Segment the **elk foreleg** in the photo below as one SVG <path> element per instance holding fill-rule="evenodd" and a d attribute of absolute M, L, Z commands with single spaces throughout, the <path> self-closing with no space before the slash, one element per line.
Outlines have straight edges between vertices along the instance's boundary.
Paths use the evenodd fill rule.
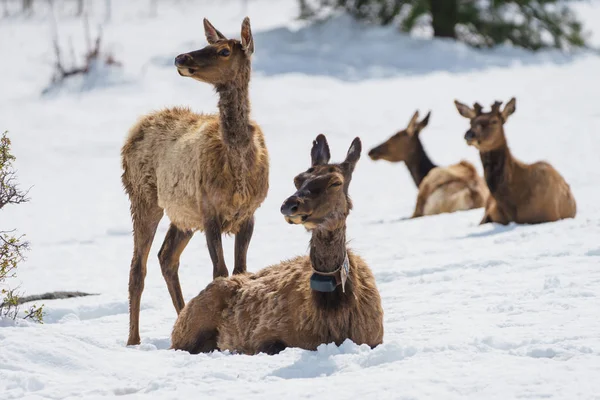
<path fill-rule="evenodd" d="M 220 277 L 227 277 L 229 274 L 225 263 L 222 242 L 221 222 L 219 217 L 215 215 L 206 215 L 204 225 L 204 229 L 206 237 L 208 250 L 213 264 L 213 279 Z"/>
<path fill-rule="evenodd" d="M 254 226 L 254 217 L 251 217 L 242 223 L 238 232 L 235 237 L 235 262 L 234 267 L 233 274 L 245 273 L 247 268 L 247 253 L 250 242 L 253 234 Z"/>

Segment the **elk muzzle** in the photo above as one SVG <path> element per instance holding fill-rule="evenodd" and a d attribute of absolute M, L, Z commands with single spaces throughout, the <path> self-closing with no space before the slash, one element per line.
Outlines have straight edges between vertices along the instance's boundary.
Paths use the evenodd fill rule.
<path fill-rule="evenodd" d="M 180 76 L 189 77 L 193 76 L 197 69 L 196 68 L 194 58 L 186 53 L 185 54 L 181 54 L 176 57 L 174 63 Z"/>
<path fill-rule="evenodd" d="M 476 135 L 474 131 L 473 130 L 469 130 L 465 133 L 464 138 L 469 144 L 475 140 L 476 139 Z"/>
<path fill-rule="evenodd" d="M 300 210 L 301 202 L 298 196 L 294 195 L 284 201 L 281 207 L 280 211 L 284 216 L 286 221 L 291 224 L 301 224 L 305 222 L 309 215 L 301 213 Z"/>
<path fill-rule="evenodd" d="M 379 146 L 374 148 L 369 151 L 368 156 L 374 161 L 376 161 L 380 159 L 381 153 L 381 146 Z"/>
<path fill-rule="evenodd" d="M 180 68 L 189 66 L 193 64 L 193 60 L 192 58 L 189 54 L 185 53 L 186 54 L 181 54 L 176 57 L 174 63 L 176 67 Z"/>

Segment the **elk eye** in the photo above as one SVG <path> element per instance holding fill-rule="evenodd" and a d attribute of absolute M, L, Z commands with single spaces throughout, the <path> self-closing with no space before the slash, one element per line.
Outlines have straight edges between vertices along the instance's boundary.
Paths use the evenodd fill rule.
<path fill-rule="evenodd" d="M 226 57 L 230 55 L 230 53 L 229 49 L 224 49 L 220 50 L 218 54 L 223 57 Z"/>
<path fill-rule="evenodd" d="M 337 182 L 333 182 L 332 185 L 331 183 L 329 187 L 338 187 L 342 185 L 342 183 L 338 181 L 335 181 Z"/>
<path fill-rule="evenodd" d="M 490 124 L 491 123 L 492 124 L 496 124 L 499 122 L 496 120 L 491 120 Z"/>

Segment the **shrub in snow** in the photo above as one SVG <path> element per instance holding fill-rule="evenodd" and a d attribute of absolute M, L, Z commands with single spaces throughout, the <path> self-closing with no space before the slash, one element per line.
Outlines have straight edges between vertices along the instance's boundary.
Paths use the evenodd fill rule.
<path fill-rule="evenodd" d="M 0 286 L 2 295 L 0 301 L 0 318 L 16 319 L 18 315 L 20 301 L 18 294 L 15 289 L 11 289 L 6 282 L 7 278 L 15 278 L 18 265 L 24 258 L 24 252 L 28 247 L 28 243 L 23 240 L 22 236 L 15 236 L 12 231 L 6 231 L 0 230 Z M 18 187 L 16 181 L 15 173 L 12 167 L 12 163 L 15 159 L 10 150 L 10 141 L 5 131 L 0 138 L 0 211 L 7 205 L 23 203 L 27 201 L 26 193 L 21 191 Z M 42 322 L 43 316 L 43 307 L 37 307 L 35 304 L 25 311 L 25 317 L 33 320 L 37 322 Z"/>

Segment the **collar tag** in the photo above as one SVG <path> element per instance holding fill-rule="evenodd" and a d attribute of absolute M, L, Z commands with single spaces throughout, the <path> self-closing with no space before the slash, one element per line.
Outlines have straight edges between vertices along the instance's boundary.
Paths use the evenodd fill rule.
<path fill-rule="evenodd" d="M 332 272 L 320 272 L 313 269 L 313 273 L 310 279 L 310 285 L 311 289 L 322 292 L 332 292 L 341 284 L 343 293 L 345 293 L 345 286 L 349 273 L 350 268 L 348 255 L 346 252 L 344 260 L 342 265 Z"/>
<path fill-rule="evenodd" d="M 340 271 L 341 279 L 341 284 L 343 293 L 345 293 L 345 285 L 347 278 L 349 274 L 349 260 L 347 252 L 346 253 L 345 258 L 342 267 Z"/>

